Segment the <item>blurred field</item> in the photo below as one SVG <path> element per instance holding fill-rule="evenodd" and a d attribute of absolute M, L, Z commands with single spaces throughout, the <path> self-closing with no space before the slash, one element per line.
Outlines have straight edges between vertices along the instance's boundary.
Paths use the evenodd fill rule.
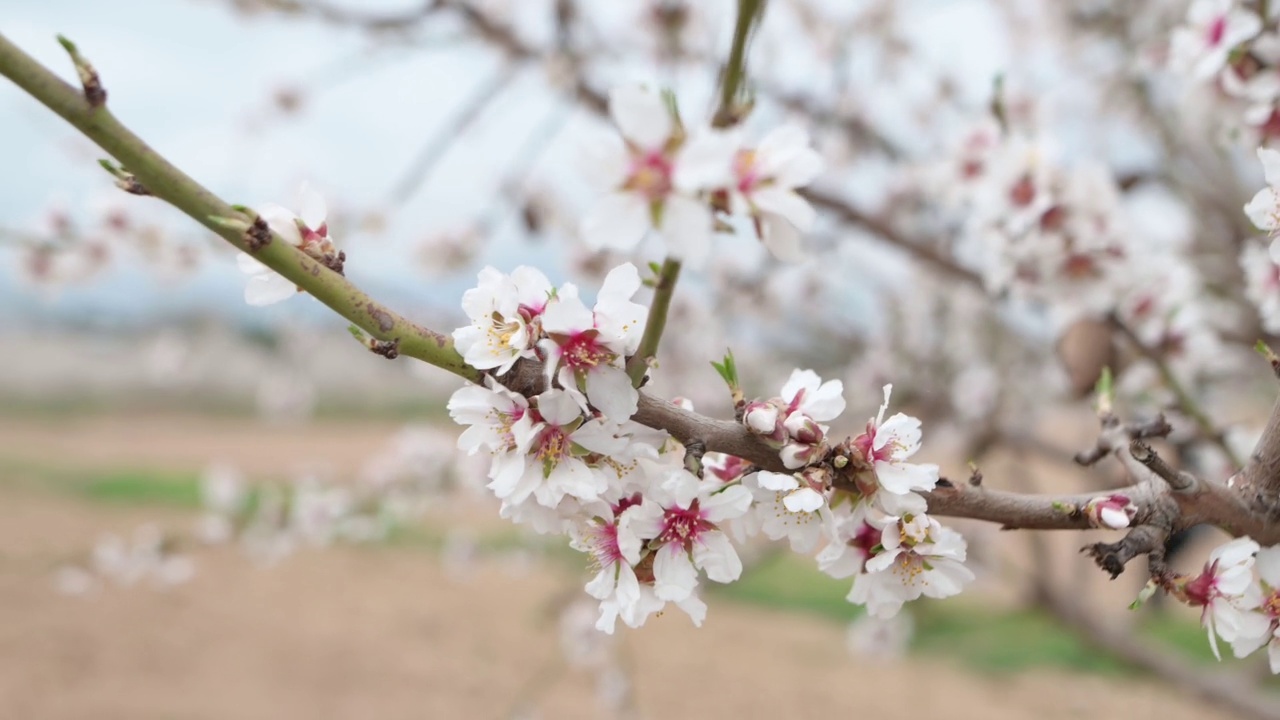
<path fill-rule="evenodd" d="M 483 505 L 452 510 L 379 546 L 304 551 L 271 568 L 259 567 L 234 549 L 199 550 L 196 579 L 171 591 L 108 588 L 85 598 L 59 595 L 52 582 L 55 566 L 83 554 L 103 530 L 126 532 L 148 520 L 183 533 L 196 515 L 198 470 L 212 458 L 234 461 L 258 478 L 288 474 L 300 456 L 349 471 L 379 447 L 395 426 L 388 422 L 324 422 L 291 428 L 234 419 L 189 416 L 105 415 L 93 418 L 0 419 L 0 613 L 11 620 L 0 626 L 0 718 L 502 718 L 532 706 L 545 718 L 601 717 L 590 676 L 562 665 L 555 611 L 584 581 L 579 559 L 554 548 L 517 549 L 510 528 L 487 517 Z M 765 557 L 739 583 L 710 594 L 708 624 L 695 633 L 682 613 L 671 612 L 622 638 L 622 655 L 633 677 L 636 708 L 643 717 L 767 717 L 861 713 L 959 718 L 1204 717 L 1214 710 L 1089 649 L 1039 613 L 1017 609 L 1018 591 L 991 571 L 977 592 L 953 602 L 918 606 L 912 654 L 900 661 L 852 657 L 845 647 L 845 625 L 856 612 L 842 599 L 847 585 L 819 576 L 797 558 Z M 1179 616 L 1148 622 L 1147 632 L 1179 652 L 1213 662 L 1196 624 Z M 481 552 L 462 565 L 439 552 L 449 527 L 475 526 Z M 1108 594 L 1115 615 L 1131 595 L 1129 587 Z"/>

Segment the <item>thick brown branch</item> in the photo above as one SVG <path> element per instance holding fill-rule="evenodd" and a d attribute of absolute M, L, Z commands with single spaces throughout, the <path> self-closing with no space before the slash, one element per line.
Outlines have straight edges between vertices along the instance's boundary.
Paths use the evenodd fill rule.
<path fill-rule="evenodd" d="M 1267 423 L 1259 440 L 1251 453 L 1246 466 L 1233 480 L 1237 489 L 1251 499 L 1260 512 L 1264 513 L 1268 519 L 1280 519 L 1280 398 L 1273 406 Z"/>

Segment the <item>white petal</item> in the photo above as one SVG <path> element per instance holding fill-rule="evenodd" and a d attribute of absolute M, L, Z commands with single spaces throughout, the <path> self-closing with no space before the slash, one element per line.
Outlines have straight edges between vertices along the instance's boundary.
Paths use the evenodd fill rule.
<path fill-rule="evenodd" d="M 800 390 L 804 390 L 807 394 L 816 390 L 822 382 L 820 376 L 811 369 L 794 369 L 781 390 L 780 396 L 789 403 L 793 401 Z"/>
<path fill-rule="evenodd" d="M 736 581 L 740 577 L 743 567 L 740 559 L 728 537 L 721 531 L 703 532 L 692 546 L 695 564 L 705 572 L 708 578 L 716 582 L 725 583 Z"/>
<path fill-rule="evenodd" d="M 877 461 L 875 465 L 875 470 L 880 486 L 889 492 L 901 495 L 912 491 L 923 490 L 932 490 L 936 485 L 939 475 L 939 468 L 935 465 L 920 465 L 905 463 L 891 463 Z"/>
<path fill-rule="evenodd" d="M 594 325 L 594 315 L 579 298 L 559 296 L 556 300 L 548 303 L 542 315 L 542 326 L 544 331 L 549 334 L 568 334 L 593 329 Z"/>
<path fill-rule="evenodd" d="M 600 600 L 606 599 L 613 595 L 617 582 L 617 565 L 602 568 L 583 589 L 591 596 Z"/>
<path fill-rule="evenodd" d="M 1256 558 L 1256 567 L 1261 579 L 1274 588 L 1280 588 L 1280 546 L 1270 546 L 1259 551 Z"/>
<path fill-rule="evenodd" d="M 631 169 L 631 156 L 624 142 L 615 131 L 588 132 L 583 138 L 579 146 L 580 163 L 583 174 L 592 186 L 601 189 L 615 189 L 623 185 L 627 179 Z"/>
<path fill-rule="evenodd" d="M 751 492 L 740 485 L 735 485 L 704 498 L 700 505 L 703 518 L 711 522 L 717 523 L 743 516 L 750 507 L 752 500 Z"/>
<path fill-rule="evenodd" d="M 298 216 L 309 229 L 316 230 L 325 223 L 327 215 L 327 206 L 322 196 L 308 184 L 304 183 L 298 190 Z"/>
<path fill-rule="evenodd" d="M 691 595 L 697 584 L 697 571 L 683 548 L 675 544 L 668 543 L 657 550 L 654 566 L 655 583 L 654 588 L 658 598 L 669 601 L 679 601 Z"/>
<path fill-rule="evenodd" d="M 673 178 L 673 185 L 680 191 L 691 194 L 704 190 L 723 188 L 732 184 L 734 159 L 741 145 L 741 133 L 709 130 L 691 136 L 677 155 Z"/>
<path fill-rule="evenodd" d="M 651 226 L 648 200 L 637 194 L 628 192 L 613 192 L 601 198 L 581 221 L 579 231 L 584 243 L 593 249 L 629 250 L 638 245 Z"/>
<path fill-rule="evenodd" d="M 256 208 L 257 212 L 267 223 L 270 228 L 286 242 L 299 247 L 302 243 L 302 237 L 296 223 L 298 219 L 293 212 L 279 205 L 268 203 Z"/>
<path fill-rule="evenodd" d="M 701 627 L 705 619 L 707 608 L 706 604 L 696 595 L 691 595 L 686 598 L 677 602 L 677 606 L 689 616 L 696 627 Z"/>
<path fill-rule="evenodd" d="M 666 248 L 671 255 L 682 260 L 693 269 L 704 267 L 710 252 L 713 219 L 710 209 L 705 203 L 680 195 L 672 195 L 667 198 L 663 208 L 661 230 L 666 243 Z"/>
<path fill-rule="evenodd" d="M 843 396 L 843 383 L 839 380 L 831 380 L 821 385 L 818 389 L 807 396 L 802 406 L 807 414 L 816 421 L 823 422 L 833 420 L 843 412 L 846 406 L 846 402 Z"/>
<path fill-rule="evenodd" d="M 1258 158 L 1260 160 L 1264 170 L 1265 179 L 1268 185 L 1275 186 L 1280 185 L 1280 151 L 1271 148 L 1261 147 L 1257 151 Z"/>
<path fill-rule="evenodd" d="M 783 217 L 801 233 L 810 231 L 816 218 L 816 212 L 808 202 L 791 190 L 779 187 L 764 187 L 751 194 L 752 201 L 758 208 L 766 213 L 772 213 Z"/>
<path fill-rule="evenodd" d="M 1241 537 L 1228 542 L 1214 549 L 1210 555 L 1210 559 L 1219 561 L 1220 566 L 1230 566 L 1242 564 L 1259 551 L 1259 544 L 1247 537 Z"/>
<path fill-rule="evenodd" d="M 275 272 L 269 272 L 265 274 L 254 275 L 248 278 L 245 289 L 245 300 L 247 304 L 254 306 L 267 306 L 285 300 L 297 294 L 297 285 Z"/>
<path fill-rule="evenodd" d="M 586 393 L 589 400 L 609 421 L 620 422 L 629 419 L 638 409 L 638 392 L 631 383 L 631 379 L 623 369 L 609 366 L 600 366 L 588 372 L 586 380 Z"/>
<path fill-rule="evenodd" d="M 610 91 L 609 106 L 610 114 L 624 137 L 646 150 L 656 149 L 665 144 L 672 134 L 673 122 L 669 109 L 660 94 L 645 87 L 634 85 L 617 86 Z"/>
<path fill-rule="evenodd" d="M 800 487 L 798 479 L 792 474 L 786 474 L 769 471 L 760 471 L 756 475 L 760 487 L 774 491 L 791 491 Z"/>
<path fill-rule="evenodd" d="M 548 424 L 560 426 L 566 425 L 581 417 L 581 410 L 575 401 L 565 391 L 558 389 L 553 389 L 536 396 L 538 412 Z"/>
<path fill-rule="evenodd" d="M 773 213 L 764 213 L 761 217 L 762 232 L 761 241 L 774 257 L 782 262 L 797 263 L 805 259 L 802 249 L 800 234 L 792 224 L 781 216 Z"/>
<path fill-rule="evenodd" d="M 784 498 L 783 503 L 787 510 L 796 513 L 807 513 L 816 511 L 826 503 L 822 495 L 812 488 L 804 487 L 789 494 Z"/>

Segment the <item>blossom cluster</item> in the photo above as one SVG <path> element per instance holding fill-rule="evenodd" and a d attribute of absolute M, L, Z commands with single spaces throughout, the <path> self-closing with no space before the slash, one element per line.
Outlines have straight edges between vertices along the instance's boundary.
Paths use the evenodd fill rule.
<path fill-rule="evenodd" d="M 632 421 L 638 397 L 625 372 L 625 359 L 637 347 L 631 335 L 643 331 L 643 319 L 630 299 L 640 282 L 629 263 L 609 273 L 593 310 L 586 309 L 572 284 L 554 288 L 538 271 L 520 267 L 508 275 L 487 267 L 463 302 L 472 322 L 453 333 L 458 349 L 472 366 L 493 372 L 484 386 L 470 385 L 455 392 L 448 405 L 452 418 L 466 426 L 458 446 L 472 454 L 489 453 L 488 487 L 501 503 L 500 515 L 541 532 L 569 535 L 573 547 L 590 555 L 597 572 L 584 589 L 599 602 L 598 629 L 612 633 L 618 621 L 636 628 L 671 602 L 701 625 L 707 609 L 698 592 L 703 579 L 720 583 L 736 581 L 744 569 L 736 546 L 757 535 L 788 542 L 795 551 L 809 554 L 824 545 L 818 561 L 823 570 L 838 577 L 856 576 L 849 598 L 879 616 L 892 616 L 907 599 L 953 595 L 974 576 L 964 567 L 965 545 L 960 536 L 928 517 L 922 492 L 935 487 L 938 467 L 906 463 L 920 446 L 920 421 L 900 413 L 885 420 L 886 404 L 858 438 L 833 445 L 828 438 L 829 426 L 845 409 L 842 384 L 805 369 L 794 371 L 778 397 L 749 403 L 741 416 L 746 427 L 779 453 L 780 463 L 794 474 L 756 470 L 739 458 L 710 452 L 695 462 L 673 438 Z M 541 391 L 526 397 L 498 382 L 522 358 L 547 363 Z M 845 488 L 836 486 L 840 469 L 850 478 Z"/>
<path fill-rule="evenodd" d="M 1275 30 L 1276 8 L 1270 8 L 1270 15 L 1264 20 L 1259 10 L 1246 7 L 1238 0 L 1196 0 L 1189 7 L 1184 23 L 1175 29 L 1170 37 L 1168 63 L 1170 68 L 1192 83 L 1207 85 L 1218 97 L 1215 109 L 1226 109 L 1228 118 L 1224 123 L 1226 135 L 1248 146 L 1270 145 L 1280 134 L 1280 35 Z"/>
<path fill-rule="evenodd" d="M 1159 353 L 1177 378 L 1184 382 L 1223 371 L 1222 313 L 1207 301 L 1206 283 L 1195 261 L 1176 246 L 1156 246 L 1154 240 L 1135 235 L 1112 173 L 1104 164 L 1085 161 L 1064 164 L 1051 144 L 1013 123 L 984 118 L 969 129 L 946 159 L 930 167 L 931 181 L 958 216 L 963 227 L 956 256 L 979 271 L 989 294 L 1032 302 L 1044 306 L 1059 329 L 1081 318 L 1097 318 L 1112 314 L 1125 323 L 1145 346 Z M 1128 398 L 1159 394 L 1162 381 L 1153 364 L 1141 360 L 1128 365 L 1117 389 Z"/>
<path fill-rule="evenodd" d="M 756 146 L 748 145 L 744 131 L 685 126 L 671 99 L 652 89 L 640 86 L 618 86 L 609 95 L 609 113 L 621 135 L 601 134 L 585 146 L 586 168 L 597 186 L 610 189 L 583 219 L 579 228 L 583 239 L 591 248 L 627 251 L 636 248 L 650 229 L 662 235 L 668 253 L 697 268 L 705 264 L 710 254 L 712 237 L 718 226 L 716 215 L 746 221 L 754 235 L 779 259 L 793 261 L 800 258 L 800 236 L 814 225 L 815 211 L 795 190 L 812 182 L 822 170 L 821 158 L 809 145 L 808 133 L 796 126 L 783 126 L 766 135 Z"/>
<path fill-rule="evenodd" d="M 1109 172 L 1100 165 L 1085 163 L 1066 168 L 1055 159 L 1055 149 L 1042 139 L 987 117 L 968 130 L 941 168 L 937 181 L 949 203 L 965 215 L 964 243 L 957 251 L 980 269 L 986 289 L 993 294 L 1012 294 L 1048 303 L 1068 298 L 1083 311 L 1102 312 L 1115 302 L 1116 271 L 1126 255 L 1125 232 L 1118 205 L 1118 192 Z"/>

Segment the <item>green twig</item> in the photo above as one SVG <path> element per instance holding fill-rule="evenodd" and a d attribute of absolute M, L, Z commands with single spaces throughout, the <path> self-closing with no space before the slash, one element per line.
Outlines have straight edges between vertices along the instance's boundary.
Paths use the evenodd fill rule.
<path fill-rule="evenodd" d="M 766 0 L 739 0 L 736 24 L 728 61 L 721 77 L 720 105 L 714 115 L 713 127 L 724 128 L 736 124 L 744 115 L 742 105 L 738 102 L 746 77 L 747 45 L 753 29 L 759 24 L 765 9 Z M 654 296 L 649 309 L 646 326 L 638 350 L 628 362 L 628 373 L 634 385 L 638 387 L 657 351 L 661 337 L 665 329 L 667 316 L 681 268 L 681 261 L 667 256 L 657 276 Z"/>
<path fill-rule="evenodd" d="M 628 373 L 634 385 L 639 386 L 648 368 L 651 358 L 655 357 L 659 342 L 664 331 L 669 309 L 681 268 L 681 262 L 668 257 L 664 262 L 656 280 L 654 296 L 649 309 L 646 326 L 637 351 L 628 362 Z"/>
<path fill-rule="evenodd" d="M 720 103 L 713 120 L 713 126 L 721 128 L 731 126 L 740 121 L 745 114 L 739 100 L 746 76 L 746 50 L 752 32 L 758 25 L 763 17 L 766 0 L 739 0 L 734 34 L 728 60 L 722 74 L 721 82 Z"/>
<path fill-rule="evenodd" d="M 103 106 L 93 106 L 80 91 L 69 85 L 0 34 L 0 73 L 76 128 L 121 163 L 153 195 L 173 205 L 242 251 L 248 251 L 244 232 L 225 221 L 240 213 L 167 161 L 124 126 Z M 255 258 L 311 294 L 315 298 L 380 341 L 396 342 L 399 354 L 416 358 L 478 383 L 482 373 L 466 365 L 448 337 L 418 325 L 389 310 L 340 275 L 285 242 L 270 242 L 255 253 Z"/>

